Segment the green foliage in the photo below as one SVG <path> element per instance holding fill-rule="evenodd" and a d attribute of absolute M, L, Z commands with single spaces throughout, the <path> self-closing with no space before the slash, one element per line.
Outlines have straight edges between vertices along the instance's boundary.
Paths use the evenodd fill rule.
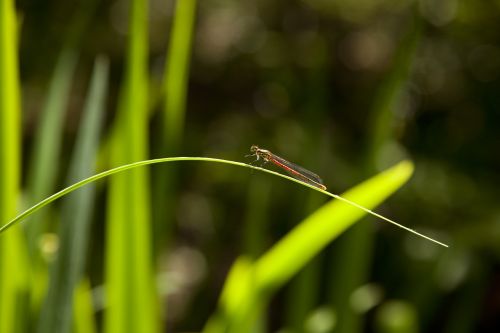
<path fill-rule="evenodd" d="M 177 0 L 170 41 L 169 51 L 165 68 L 164 85 L 164 119 L 165 123 L 163 127 L 165 148 L 167 152 L 173 152 L 178 150 L 184 126 L 184 122 L 186 107 L 187 86 L 189 75 L 189 64 L 194 23 L 196 8 L 196 0 Z"/>
<path fill-rule="evenodd" d="M 90 283 L 87 279 L 83 279 L 77 286 L 74 292 L 74 302 L 73 306 L 74 310 L 74 318 L 75 318 L 73 327 L 75 333 L 93 333 L 97 332 L 97 326 L 95 318 L 92 297 L 92 292 L 91 288 Z"/>
<path fill-rule="evenodd" d="M 241 332 L 241 327 L 250 327 L 249 323 L 257 310 L 267 298 L 298 272 L 329 243 L 340 235 L 355 222 L 361 218 L 366 212 L 343 201 L 332 200 L 309 216 L 252 264 L 245 258 L 238 259 L 228 276 L 220 301 L 220 311 L 207 325 L 204 332 Z M 341 196 L 366 207 L 372 208 L 379 204 L 404 184 L 409 178 L 413 171 L 412 163 L 405 161 L 364 182 L 345 193 Z"/>
<path fill-rule="evenodd" d="M 20 191 L 21 124 L 20 89 L 18 69 L 17 46 L 17 22 L 13 0 L 1 0 L 0 5 L 0 121 L 0 224 L 9 219 L 16 214 Z M 20 228 L 14 228 L 11 233 L 2 235 L 0 239 L 0 333 L 15 333 L 24 331 L 28 323 L 28 297 L 29 293 L 28 262 L 25 243 Z"/>
<path fill-rule="evenodd" d="M 37 130 L 35 143 L 30 161 L 29 180 L 29 200 L 32 205 L 39 201 L 54 191 L 55 185 L 55 181 L 58 175 L 59 171 L 60 152 L 62 143 L 62 135 L 65 112 L 67 106 L 72 79 L 76 67 L 77 55 L 71 47 L 63 50 L 57 62 L 50 84 L 45 105 L 41 114 L 40 126 Z M 37 221 L 27 227 L 28 242 L 31 256 L 37 253 L 40 236 L 47 228 L 46 224 L 47 222 L 46 215 L 41 215 L 36 217 Z"/>
<path fill-rule="evenodd" d="M 107 227 L 106 234 L 106 294 L 107 306 L 105 314 L 105 332 L 140 332 L 150 333 L 158 331 L 159 320 L 155 296 L 154 270 L 152 264 L 150 240 L 150 207 L 148 171 L 144 169 L 137 169 L 111 178 L 108 196 Z M 147 32 L 148 4 L 146 0 L 132 0 L 130 8 L 128 50 L 124 82 L 121 89 L 117 115 L 111 146 L 110 162 L 113 166 L 145 159 L 148 155 L 148 112 L 147 108 L 148 88 L 147 82 L 148 54 Z"/>
<path fill-rule="evenodd" d="M 357 333 L 368 323 L 370 332 L 426 332 L 443 302 L 438 302 L 445 293 L 456 289 L 456 304 L 446 310 L 451 319 L 441 325 L 449 332 L 475 330 L 491 273 L 484 261 L 474 259 L 472 249 L 497 249 L 496 211 L 483 222 L 462 207 L 475 207 L 482 215 L 490 203 L 480 197 L 488 188 L 475 182 L 490 183 L 480 159 L 499 144 L 487 136 L 495 133 L 498 66 L 492 5 L 475 6 L 474 21 L 453 4 L 379 2 L 375 3 L 309 1 L 305 3 L 174 0 L 169 3 L 134 0 L 109 3 L 83 0 L 66 19 L 67 7 L 59 0 L 30 12 L 33 6 L 18 2 L 19 24 L 13 0 L 0 1 L 0 333 L 51 332 L 122 333 L 199 330 L 204 325 L 204 332 L 266 333 L 267 321 L 284 325 L 284 331 Z M 371 210 L 408 181 L 414 165 L 406 160 L 339 196 L 273 171 L 235 161 L 250 142 L 269 146 L 319 172 L 332 187 L 343 188 L 411 155 L 419 166 L 419 176 L 387 208 L 406 224 L 444 227 L 448 220 L 462 224 L 454 233 L 457 253 L 440 256 L 435 244 L 448 246 Z M 367 213 L 412 233 L 404 242 L 376 242 L 373 222 L 355 223 Z M 463 35 L 448 43 L 448 33 L 464 32 L 463 23 L 489 26 L 489 33 L 466 40 L 467 55 L 456 54 Z M 315 191 L 284 192 L 291 185 L 258 175 L 244 181 L 254 169 L 292 181 Z M 442 160 L 453 154 L 449 168 L 435 167 L 443 162 L 422 161 L 428 144 Z M 225 279 L 215 314 L 212 305 L 229 258 L 237 258 Z M 43 106 L 37 123 L 28 118 L 21 122 L 21 86 L 26 103 L 26 116 Z M 460 170 L 460 157 L 479 166 L 479 178 Z M 377 280 L 373 293 L 360 302 L 359 286 Z M 103 47 L 111 60 L 110 67 L 104 57 L 96 60 L 92 76 L 86 72 Z M 182 151 L 227 158 L 175 157 Z M 286 285 L 285 293 L 277 295 L 277 309 L 268 309 L 269 301 Z M 448 108 L 454 113 L 437 120 L 432 114 Z M 63 197 L 61 203 L 40 214 L 39 210 Z M 283 231 L 299 220 L 298 216 L 307 216 L 283 237 Z M 97 187 L 97 181 L 112 175 L 104 188 Z M 383 295 L 398 295 L 401 301 L 386 301 Z M 18 58 L 22 58 L 22 85 L 19 81 Z M 19 28 L 23 27 L 23 42 L 16 41 Z M 249 184 L 246 200 L 240 184 Z M 66 187 L 48 197 L 63 181 Z M 396 275 L 402 287 L 390 284 Z M 16 216 L 19 207 L 33 206 Z M 159 164 L 151 175 L 147 166 Z M 474 158 L 459 153 L 470 149 Z M 82 118 L 75 117 L 85 103 Z M 332 251 L 323 251 L 335 239 Z M 158 97 L 164 99 L 159 115 Z M 334 199 L 318 208 L 326 197 Z M 198 10 L 200 30 L 195 31 Z M 363 316 L 371 308 L 375 316 Z M 108 140 L 100 141 L 101 129 Z M 226 168 L 221 163 L 244 168 Z"/>
<path fill-rule="evenodd" d="M 89 227 L 93 210 L 93 204 L 95 197 L 95 191 L 94 186 L 88 186 L 65 199 L 63 207 L 59 236 L 60 244 L 57 259 L 52 263 L 48 292 L 41 311 L 39 327 L 39 332 L 71 332 L 72 327 L 73 299 L 73 294 L 83 275 L 88 239 Z M 94 172 L 95 161 L 99 143 L 100 131 L 102 124 L 107 84 L 108 68 L 107 60 L 100 58 L 96 62 L 89 93 L 83 115 L 77 140 L 74 148 L 74 152 L 69 173 L 68 184 L 89 176 Z M 92 316 L 88 317 L 88 311 L 76 312 L 78 317 L 87 313 L 87 319 L 78 319 L 79 323 L 92 322 Z M 85 298 L 82 294 L 76 304 L 85 309 L 84 303 Z"/>

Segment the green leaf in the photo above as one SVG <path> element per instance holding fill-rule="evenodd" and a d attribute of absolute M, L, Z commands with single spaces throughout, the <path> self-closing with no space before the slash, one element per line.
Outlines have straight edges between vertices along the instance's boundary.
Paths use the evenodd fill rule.
<path fill-rule="evenodd" d="M 0 157 L 0 221 L 5 221 L 15 215 L 20 191 L 21 123 L 20 90 L 17 55 L 17 27 L 14 2 L 10 0 L 1 0 L 0 5 Z M 11 233 L 0 237 L 0 333 L 24 332 L 29 322 L 26 316 L 28 312 L 29 274 L 29 268 L 26 246 L 20 228 L 14 228 Z"/>
<path fill-rule="evenodd" d="M 332 200 L 313 213 L 290 232 L 255 263 L 259 288 L 263 289 L 274 288 L 280 286 L 298 271 L 311 259 L 316 255 L 329 243 L 336 238 L 350 226 L 366 214 L 366 211 L 343 201 Z M 342 197 L 364 207 L 370 209 L 380 204 L 407 181 L 413 172 L 413 166 L 410 162 L 404 161 L 364 182 L 345 193 Z"/>
<path fill-rule="evenodd" d="M 76 65 L 77 55 L 73 49 L 69 48 L 62 51 L 51 79 L 48 95 L 41 117 L 40 125 L 37 130 L 32 153 L 29 165 L 28 190 L 29 202 L 33 204 L 50 194 L 54 190 L 56 177 L 59 169 L 60 153 L 62 139 L 63 123 L 66 107 L 70 95 L 69 90 L 71 86 L 71 82 Z M 37 252 L 37 248 L 40 236 L 44 229 L 46 221 L 44 213 L 35 218 L 39 221 L 27 227 L 28 245 L 32 255 Z"/>
<path fill-rule="evenodd" d="M 92 306 L 92 292 L 91 288 L 90 283 L 87 279 L 83 279 L 77 286 L 74 293 L 74 309 L 73 313 L 75 318 L 73 327 L 75 333 L 93 333 L 97 332 L 97 325 L 94 318 L 94 310 Z"/>
<path fill-rule="evenodd" d="M 111 178 L 108 195 L 106 242 L 106 294 L 107 306 L 104 319 L 104 331 L 109 333 L 120 332 L 139 332 L 150 333 L 158 331 L 159 318 L 155 296 L 155 282 L 151 255 L 150 238 L 150 208 L 149 177 L 147 169 L 136 169 Z M 130 11 L 129 40 L 125 77 L 120 96 L 115 129 L 111 144 L 111 165 L 117 165 L 145 159 L 148 155 L 148 112 L 147 108 L 148 82 L 147 76 L 148 62 L 148 13 L 146 0 L 132 0 Z"/>
<path fill-rule="evenodd" d="M 73 294 L 77 283 L 81 280 L 85 261 L 85 253 L 87 249 L 89 226 L 93 210 L 94 186 L 88 186 L 65 200 L 62 209 L 62 215 L 59 233 L 60 245 L 58 255 L 51 268 L 49 288 L 44 305 L 41 309 L 40 321 L 38 331 L 42 333 L 63 332 L 70 332 L 72 327 Z M 102 124 L 106 92 L 107 88 L 108 66 L 107 60 L 99 58 L 96 62 L 90 88 L 74 150 L 68 178 L 68 184 L 89 176 L 94 172 L 96 156 L 99 143 L 99 135 Z"/>
<path fill-rule="evenodd" d="M 413 171 L 413 166 L 410 162 L 404 161 L 364 182 L 345 193 L 340 200 L 332 200 L 305 219 L 269 250 L 251 267 L 247 264 L 243 266 L 241 260 L 237 261 L 229 276 L 221 298 L 220 305 L 221 309 L 209 323 L 205 331 L 219 332 L 248 326 L 248 322 L 255 312 L 255 308 L 262 305 L 261 299 L 266 299 L 277 289 L 287 282 L 328 244 L 368 212 L 372 208 L 378 205 L 403 185 L 409 178 Z"/>
<path fill-rule="evenodd" d="M 179 146 L 184 125 L 186 99 L 189 74 L 189 65 L 193 31 L 196 8 L 196 0 L 177 0 L 172 30 L 168 55 L 165 69 L 164 84 L 165 93 L 164 116 L 165 123 L 164 127 L 165 139 L 165 143 L 169 152 L 175 151 Z"/>

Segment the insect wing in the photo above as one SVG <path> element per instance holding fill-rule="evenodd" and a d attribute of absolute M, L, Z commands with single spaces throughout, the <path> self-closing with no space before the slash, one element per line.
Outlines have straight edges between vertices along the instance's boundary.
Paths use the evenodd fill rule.
<path fill-rule="evenodd" d="M 317 186 L 317 184 L 324 186 L 323 180 L 316 174 L 295 164 L 288 161 L 272 153 L 272 158 L 278 163 L 274 163 L 281 167 L 291 175 L 302 180 L 307 182 L 313 185 Z"/>

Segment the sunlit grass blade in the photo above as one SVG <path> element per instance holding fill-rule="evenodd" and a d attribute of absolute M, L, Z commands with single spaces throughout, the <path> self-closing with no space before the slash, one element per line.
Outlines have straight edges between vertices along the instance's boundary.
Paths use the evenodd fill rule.
<path fill-rule="evenodd" d="M 252 265 L 248 264 L 244 265 L 245 269 L 240 265 L 236 265 L 230 273 L 220 301 L 220 311 L 209 323 L 205 332 L 227 332 L 226 330 L 237 332 L 244 325 L 248 325 L 249 316 L 252 316 L 256 306 L 287 282 L 329 243 L 367 213 L 366 209 L 371 209 L 379 204 L 403 185 L 409 178 L 414 170 L 410 162 L 403 162 L 377 175 L 348 191 L 342 197 L 363 206 L 365 211 L 343 201 L 332 200 L 309 216 L 283 238 L 262 256 Z M 228 292 L 237 289 L 235 285 L 246 292 Z"/>
<path fill-rule="evenodd" d="M 21 121 L 20 88 L 17 56 L 18 52 L 17 33 L 17 24 L 14 1 L 8 0 L 1 0 L 0 5 L 0 158 L 0 225 L 15 215 L 20 193 Z M 28 263 L 25 241 L 19 228 L 14 228 L 10 234 L 0 235 L 0 333 L 12 333 L 28 331 L 28 294 L 29 290 Z"/>
<path fill-rule="evenodd" d="M 88 186 L 67 198 L 63 205 L 61 222 L 59 232 L 59 249 L 57 257 L 51 267 L 49 289 L 44 304 L 41 310 L 38 332 L 42 333 L 65 332 L 70 332 L 72 327 L 73 301 L 73 295 L 75 287 L 82 277 L 84 267 L 90 220 L 93 208 L 94 186 Z M 102 123 L 107 83 L 108 69 L 107 60 L 99 58 L 96 62 L 90 88 L 72 158 L 68 179 L 68 184 L 89 176 L 95 172 L 95 163 L 99 142 L 100 130 Z"/>
<path fill-rule="evenodd" d="M 296 272 L 325 246 L 368 212 L 343 201 L 335 200 L 326 204 L 307 218 L 289 233 L 277 244 L 256 262 L 257 278 L 263 289 L 279 286 Z M 378 205 L 403 185 L 409 178 L 413 172 L 413 166 L 410 162 L 404 161 L 364 182 L 345 193 L 342 197 L 361 206 L 370 209 Z"/>
<path fill-rule="evenodd" d="M 158 331 L 159 320 L 155 290 L 155 283 L 151 253 L 150 197 L 148 169 L 136 169 L 111 178 L 108 195 L 107 225 L 106 234 L 106 294 L 107 306 L 104 319 L 104 332 L 110 333 L 121 332 L 139 332 L 150 333 Z M 111 145 L 111 165 L 117 165 L 145 159 L 148 155 L 148 112 L 147 108 L 148 84 L 147 74 L 148 64 L 148 2 L 144 0 L 132 0 L 130 4 L 129 33 L 127 60 L 124 81 L 121 89 L 115 129 Z"/>
<path fill-rule="evenodd" d="M 46 101 L 41 114 L 40 125 L 36 132 L 32 154 L 29 165 L 28 178 L 28 191 L 29 203 L 33 204 L 50 194 L 55 189 L 55 183 L 59 168 L 60 154 L 64 117 L 67 104 L 73 75 L 76 65 L 77 55 L 71 47 L 63 50 L 57 62 L 50 84 Z M 45 227 L 46 214 L 42 214 L 34 218 L 38 221 L 27 226 L 28 243 L 31 254 L 36 254 L 39 238 Z"/>
<path fill-rule="evenodd" d="M 253 321 L 258 320 L 259 308 L 264 302 L 261 295 L 258 291 L 258 287 L 255 274 L 254 263 L 248 258 L 243 256 L 236 259 L 227 276 L 220 298 L 219 309 L 207 322 L 202 332 L 205 333 L 228 333 L 232 332 L 247 333 L 252 332 Z"/>

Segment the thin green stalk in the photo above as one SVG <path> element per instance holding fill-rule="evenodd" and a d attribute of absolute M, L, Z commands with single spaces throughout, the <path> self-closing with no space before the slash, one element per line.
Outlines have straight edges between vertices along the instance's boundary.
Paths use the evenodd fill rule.
<path fill-rule="evenodd" d="M 213 162 L 233 165 L 252 169 L 278 176 L 310 188 L 355 207 L 364 212 L 377 217 L 381 219 L 418 236 L 426 239 L 444 247 L 448 247 L 448 245 L 417 232 L 375 212 L 358 204 L 353 201 L 348 199 L 348 196 L 342 197 L 296 179 L 270 170 L 239 162 L 214 158 L 202 157 L 168 157 L 156 159 L 145 160 L 120 166 L 97 174 L 82 180 L 65 188 L 41 201 L 37 204 L 26 210 L 0 228 L 0 234 L 4 232 L 16 224 L 27 218 L 35 212 L 63 196 L 85 185 L 105 177 L 128 170 L 143 166 L 161 163 L 181 161 L 198 161 Z M 405 169 L 412 170 L 413 166 L 411 162 L 403 161 L 398 166 Z"/>

